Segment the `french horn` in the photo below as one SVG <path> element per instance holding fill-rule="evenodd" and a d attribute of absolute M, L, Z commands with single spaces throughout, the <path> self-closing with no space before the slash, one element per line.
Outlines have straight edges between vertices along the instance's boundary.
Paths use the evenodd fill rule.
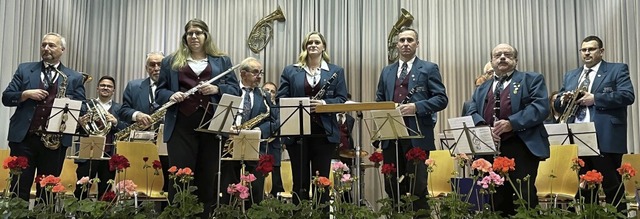
<path fill-rule="evenodd" d="M 270 23 L 275 20 L 282 22 L 286 20 L 286 19 L 279 5 L 276 10 L 265 17 L 261 19 L 256 23 L 251 31 L 247 40 L 247 44 L 250 49 L 253 53 L 258 53 L 263 50 L 273 37 L 273 28 Z"/>

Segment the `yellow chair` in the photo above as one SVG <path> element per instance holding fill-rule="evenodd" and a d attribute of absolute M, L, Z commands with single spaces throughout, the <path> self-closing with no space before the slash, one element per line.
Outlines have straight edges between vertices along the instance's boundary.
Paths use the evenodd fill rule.
<path fill-rule="evenodd" d="M 8 186 L 6 178 L 7 180 L 9 176 L 9 169 L 0 168 L 0 177 L 3 177 L 1 178 L 0 179 L 0 189 L 4 189 Z M 0 152 L 0 162 L 3 162 L 8 156 L 9 158 L 10 150 L 8 149 L 1 149 Z"/>
<path fill-rule="evenodd" d="M 629 202 L 629 207 L 633 210 L 638 210 L 638 204 L 636 201 L 636 190 L 640 188 L 640 174 L 636 174 L 635 176 L 624 182 L 626 197 Z M 636 171 L 640 171 L 640 154 L 624 154 L 622 158 L 622 163 L 629 163 Z"/>
<path fill-rule="evenodd" d="M 281 164 L 281 177 L 283 185 L 284 192 L 277 193 L 279 197 L 281 197 L 285 199 L 290 199 L 294 196 L 292 195 L 293 187 L 293 183 L 291 166 L 291 162 L 289 161 L 282 161 Z"/>
<path fill-rule="evenodd" d="M 578 177 L 576 172 L 571 169 L 573 164 L 572 159 L 578 157 L 577 149 L 577 145 L 554 145 L 550 146 L 550 158 L 539 163 L 538 174 L 535 183 L 537 190 L 537 196 L 541 202 L 553 201 L 554 206 L 559 199 L 561 200 L 568 201 L 573 200 L 578 191 Z"/>
<path fill-rule="evenodd" d="M 158 147 L 150 142 L 128 142 L 118 141 L 116 147 L 116 153 L 126 157 L 130 163 L 130 167 L 126 169 L 126 174 L 120 174 L 120 177 L 124 177 L 124 179 L 116 179 L 116 182 L 127 179 L 132 180 L 137 186 L 137 191 L 140 196 L 146 196 L 147 198 L 158 199 L 165 199 L 167 194 L 162 191 L 163 183 L 163 175 L 162 171 L 159 171 L 160 175 L 154 175 L 154 171 L 151 167 L 147 169 L 143 168 L 145 163 L 142 157 L 148 157 L 147 165 L 151 166 L 154 160 L 159 160 Z M 118 177 L 118 173 L 116 173 L 116 178 Z"/>
<path fill-rule="evenodd" d="M 455 169 L 455 162 L 453 158 L 448 150 L 436 150 L 430 152 L 429 158 L 435 161 L 435 167 L 433 168 L 433 172 L 429 173 L 427 184 L 429 195 L 432 197 L 446 196 L 449 193 L 453 192 L 451 186 L 451 178 L 456 176 L 454 175 Z"/>

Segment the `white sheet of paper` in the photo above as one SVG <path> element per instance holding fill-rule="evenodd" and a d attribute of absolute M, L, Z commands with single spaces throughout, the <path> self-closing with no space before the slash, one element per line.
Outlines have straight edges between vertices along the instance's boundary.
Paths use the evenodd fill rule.
<path fill-rule="evenodd" d="M 300 135 L 300 123 L 304 124 L 303 125 L 303 135 L 311 135 L 310 120 L 310 115 L 306 112 L 310 112 L 310 99 L 307 97 L 296 97 L 294 98 L 280 98 L 280 118 L 281 126 L 280 131 L 282 136 L 293 135 Z M 306 111 L 300 112 L 298 107 L 301 102 L 303 106 Z M 303 121 L 300 121 L 299 113 L 302 113 Z"/>
<path fill-rule="evenodd" d="M 259 160 L 260 141 L 261 131 L 259 130 L 241 130 L 238 135 L 233 138 L 233 149 L 232 160 Z"/>
<path fill-rule="evenodd" d="M 588 123 L 573 123 L 569 124 L 569 128 L 570 127 L 575 137 L 575 142 L 578 146 L 578 156 L 597 156 L 600 152 L 598 146 L 596 133 L 595 126 L 593 122 Z"/>
<path fill-rule="evenodd" d="M 448 121 L 449 124 L 451 129 L 460 129 L 464 127 L 463 123 L 464 125 L 465 123 L 467 127 L 472 128 L 470 127 L 475 127 L 475 125 L 471 116 L 462 116 L 464 117 L 449 118 Z"/>
<path fill-rule="evenodd" d="M 214 115 L 207 129 L 212 131 L 221 132 L 228 132 L 231 128 L 238 112 L 238 110 L 241 106 L 243 101 L 241 97 L 228 94 L 224 93 L 222 97 L 216 108 Z M 227 106 L 231 106 L 230 108 Z"/>
<path fill-rule="evenodd" d="M 106 137 L 102 136 L 90 136 L 86 137 L 80 137 L 80 145 L 79 149 L 77 153 L 79 159 L 98 159 L 103 158 L 104 153 L 104 149 L 106 141 Z"/>
<path fill-rule="evenodd" d="M 377 131 L 377 136 L 371 136 L 375 139 L 381 140 L 385 140 L 396 139 L 404 137 L 410 137 L 409 133 L 405 125 L 403 117 L 398 108 L 391 110 L 374 110 L 370 111 L 372 117 Z"/>
<path fill-rule="evenodd" d="M 159 127 L 158 131 L 158 135 L 156 139 L 156 144 L 158 148 L 158 154 L 162 156 L 168 156 L 167 146 L 165 142 L 163 142 L 164 124 L 161 124 Z"/>
<path fill-rule="evenodd" d="M 469 128 L 469 135 L 472 141 L 469 141 L 467 135 L 463 133 L 463 129 L 458 129 L 453 131 L 455 138 L 460 138 L 457 142 L 456 148 L 459 153 L 476 154 L 492 154 L 496 153 L 496 146 L 493 140 L 490 127 L 486 126 L 478 127 Z M 473 152 L 471 149 L 472 146 Z"/>
<path fill-rule="evenodd" d="M 68 134 L 76 134 L 77 123 L 78 123 L 76 119 L 79 119 L 80 109 L 81 109 L 82 101 L 74 100 L 73 100 L 66 97 L 62 98 L 56 98 L 53 103 L 49 121 L 47 128 L 47 132 L 61 132 Z M 67 113 L 65 123 L 66 127 L 64 130 L 60 130 L 60 126 L 64 112 L 63 111 L 66 105 L 69 110 Z"/>
<path fill-rule="evenodd" d="M 567 139 L 568 132 L 567 125 L 565 124 L 545 124 L 544 126 L 549 136 L 549 141 L 551 145 L 558 145 L 569 144 L 569 141 L 565 139 Z"/>

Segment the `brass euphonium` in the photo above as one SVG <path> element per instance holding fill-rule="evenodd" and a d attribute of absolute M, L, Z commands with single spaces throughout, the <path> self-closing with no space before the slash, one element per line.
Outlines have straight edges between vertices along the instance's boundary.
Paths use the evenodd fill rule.
<path fill-rule="evenodd" d="M 88 119 L 83 121 L 83 127 L 88 134 L 98 136 L 105 136 L 110 130 L 113 125 L 110 121 L 108 121 L 106 116 L 108 112 L 104 108 L 100 103 L 94 99 L 90 99 L 85 102 L 87 109 L 87 113 L 82 117 Z"/>
<path fill-rule="evenodd" d="M 388 62 L 391 63 L 395 62 L 398 58 L 398 55 L 396 47 L 397 39 L 396 39 L 399 32 L 401 28 L 407 26 L 411 25 L 412 22 L 414 18 L 413 17 L 408 11 L 403 8 L 402 10 L 401 8 L 401 15 L 398 19 L 396 23 L 392 28 L 388 36 Z"/>
<path fill-rule="evenodd" d="M 256 23 L 251 31 L 247 40 L 247 44 L 250 49 L 253 53 L 258 53 L 263 50 L 272 38 L 273 34 L 273 29 L 270 23 L 275 20 L 282 22 L 286 20 L 286 19 L 279 5 L 276 10 L 260 20 Z"/>
<path fill-rule="evenodd" d="M 567 123 L 568 119 L 573 116 L 576 116 L 577 111 L 579 107 L 579 105 L 578 100 L 583 97 L 585 92 L 587 91 L 585 86 L 579 86 L 579 87 L 572 91 L 572 94 L 570 98 L 566 101 L 565 105 L 565 109 L 561 115 L 558 119 L 559 123 Z"/>

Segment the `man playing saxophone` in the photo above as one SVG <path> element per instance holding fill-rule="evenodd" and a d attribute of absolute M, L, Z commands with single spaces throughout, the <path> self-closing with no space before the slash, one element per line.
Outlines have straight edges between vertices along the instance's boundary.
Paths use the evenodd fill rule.
<path fill-rule="evenodd" d="M 85 93 L 82 74 L 65 66 L 61 63 L 60 58 L 66 50 L 66 39 L 57 33 L 48 33 L 43 36 L 40 46 L 40 53 L 42 60 L 38 62 L 29 62 L 20 64 L 15 72 L 11 81 L 2 94 L 2 101 L 5 106 L 12 107 L 17 107 L 10 121 L 8 137 L 11 156 L 23 156 L 28 158 L 29 162 L 28 168 L 24 169 L 20 177 L 13 177 L 11 184 L 13 189 L 19 181 L 18 197 L 28 201 L 31 186 L 37 169 L 38 175 L 50 175 L 59 176 L 61 172 L 66 150 L 71 144 L 71 136 L 64 134 L 60 141 L 53 143 L 50 148 L 46 147 L 39 131 L 45 129 L 52 110 L 61 110 L 51 108 L 55 97 L 68 97 L 74 100 L 85 100 Z M 40 185 L 36 184 L 37 192 L 36 197 L 40 197 L 41 190 Z M 59 124 L 47 124 L 51 125 L 61 125 Z"/>
<path fill-rule="evenodd" d="M 264 74 L 262 64 L 253 57 L 249 57 L 241 62 L 239 69 L 241 78 L 239 83 L 242 90 L 242 96 L 243 102 L 236 118 L 232 132 L 238 132 L 242 129 L 246 129 L 261 130 L 261 139 L 268 139 L 276 129 L 278 124 L 277 119 L 277 111 L 272 101 L 271 95 L 260 88 L 260 83 Z M 222 174 L 221 191 L 226 191 L 226 187 L 232 183 L 238 184 L 240 175 L 244 174 L 241 170 L 241 165 L 239 161 L 223 161 L 222 166 Z M 261 173 L 256 171 L 257 161 L 246 162 L 246 171 L 255 175 L 256 179 L 251 185 L 251 194 L 254 203 L 258 203 L 262 201 L 264 192 L 264 184 L 265 176 Z M 260 142 L 260 154 L 270 154 L 275 156 L 276 151 L 269 147 L 267 142 Z M 229 199 L 229 194 L 223 192 L 223 198 L 221 203 L 228 203 Z M 228 147 L 233 149 L 233 144 Z"/>
<path fill-rule="evenodd" d="M 105 155 L 110 156 L 114 155 L 114 135 L 117 131 L 126 127 L 126 123 L 118 118 L 119 111 L 121 110 L 122 105 L 116 102 L 112 99 L 115 88 L 115 79 L 110 76 L 102 76 L 98 82 L 97 91 L 99 97 L 93 100 L 87 100 L 93 103 L 87 105 L 92 106 L 85 115 L 80 118 L 80 123 L 84 127 L 94 125 L 100 129 L 85 128 L 91 136 L 95 132 L 104 133 L 106 138 L 104 150 Z M 75 162 L 77 165 L 76 173 L 78 181 L 83 177 L 88 177 L 92 179 L 97 176 L 100 180 L 98 184 L 98 197 L 102 197 L 108 188 L 108 181 L 115 178 L 115 170 L 110 170 L 108 160 L 92 160 L 76 159 Z M 89 190 L 83 191 L 81 186 L 77 186 L 74 193 L 76 198 L 81 199 L 86 198 Z"/>

